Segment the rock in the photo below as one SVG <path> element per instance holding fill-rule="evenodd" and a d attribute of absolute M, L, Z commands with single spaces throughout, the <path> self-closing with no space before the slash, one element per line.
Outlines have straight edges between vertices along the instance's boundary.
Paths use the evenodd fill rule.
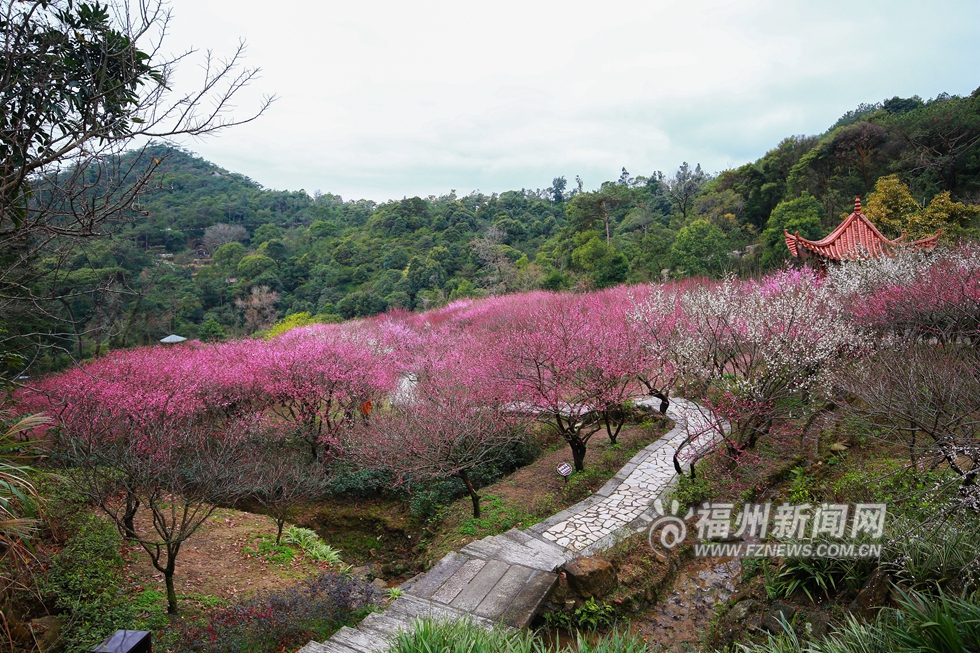
<path fill-rule="evenodd" d="M 565 571 L 570 587 L 583 598 L 600 597 L 604 596 L 617 587 L 617 575 L 612 565 L 608 560 L 598 557 L 579 557 L 573 559 L 566 564 Z"/>
<path fill-rule="evenodd" d="M 738 621 L 743 621 L 748 618 L 751 614 L 757 610 L 760 604 L 756 601 L 751 599 L 747 599 L 739 602 L 734 605 L 729 612 L 728 615 L 731 619 Z"/>
<path fill-rule="evenodd" d="M 829 614 L 823 611 L 807 609 L 804 618 L 804 626 L 809 637 L 814 640 L 819 640 L 825 638 L 833 629 L 833 623 Z"/>
<path fill-rule="evenodd" d="M 745 622 L 745 627 L 747 631 L 752 632 L 760 632 L 764 631 L 762 620 L 758 616 L 753 616 L 748 618 Z"/>
<path fill-rule="evenodd" d="M 879 568 L 874 571 L 849 607 L 850 611 L 859 615 L 862 619 L 867 620 L 873 619 L 879 609 L 887 604 L 890 590 L 887 574 Z"/>
<path fill-rule="evenodd" d="M 784 632 L 783 622 L 790 623 L 796 614 L 798 610 L 795 606 L 780 600 L 776 600 L 771 606 L 767 614 L 763 619 L 763 626 L 769 631 L 775 634 Z"/>
<path fill-rule="evenodd" d="M 384 580 L 380 579 L 375 579 L 371 582 L 371 586 L 376 590 L 385 594 L 389 589 L 387 584 Z"/>
<path fill-rule="evenodd" d="M 380 577 L 382 576 L 382 565 L 374 564 L 367 565 L 353 568 L 350 572 L 352 576 L 359 577 L 368 580 Z"/>
<path fill-rule="evenodd" d="M 54 649 L 59 640 L 62 628 L 62 622 L 59 618 L 52 616 L 46 616 L 30 620 L 30 628 L 41 652 L 45 652 Z"/>

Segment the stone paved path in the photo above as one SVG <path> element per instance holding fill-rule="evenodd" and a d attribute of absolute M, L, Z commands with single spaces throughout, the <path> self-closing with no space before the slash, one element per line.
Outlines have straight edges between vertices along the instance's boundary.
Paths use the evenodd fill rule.
<path fill-rule="evenodd" d="M 591 497 L 524 531 L 515 530 L 473 542 L 458 552 L 449 553 L 426 573 L 403 584 L 404 594 L 391 603 L 383 613 L 370 614 L 355 628 L 344 627 L 324 643 L 310 642 L 298 653 L 373 653 L 386 650 L 397 631 L 410 630 L 418 618 L 468 617 L 477 623 L 521 629 L 527 626 L 558 581 L 558 571 L 569 559 L 606 550 L 622 538 L 644 529 L 654 519 L 652 503 L 664 495 L 676 478 L 672 455 L 684 441 L 690 442 L 683 452 L 697 453 L 707 447 L 717 436 L 699 405 L 682 399 L 673 399 L 667 413 L 676 425 L 670 432 L 638 453 L 617 475 Z M 643 399 L 636 403 L 658 407 L 660 401 Z"/>

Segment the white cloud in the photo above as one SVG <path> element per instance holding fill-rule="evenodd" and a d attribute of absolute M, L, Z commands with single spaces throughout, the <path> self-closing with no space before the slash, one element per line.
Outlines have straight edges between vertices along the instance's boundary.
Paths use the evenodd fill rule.
<path fill-rule="evenodd" d="M 899 95 L 971 92 L 980 82 L 974 73 L 980 52 L 976 3 L 972 1 L 922 3 L 862 0 L 818 2 L 760 0 L 680 2 L 659 1 L 599 3 L 517 2 L 470 4 L 455 2 L 284 2 L 277 12 L 254 0 L 175 0 L 170 46 L 177 50 L 192 43 L 228 52 L 241 36 L 250 43 L 248 63 L 263 67 L 263 77 L 239 102 L 244 112 L 265 91 L 282 97 L 261 121 L 188 146 L 222 166 L 244 173 L 270 187 L 327 191 L 379 200 L 407 195 L 549 186 L 552 176 L 581 174 L 590 188 L 616 176 L 623 165 L 636 175 L 675 168 L 683 159 L 716 170 L 755 159 L 790 134 L 820 132 L 859 103 Z"/>

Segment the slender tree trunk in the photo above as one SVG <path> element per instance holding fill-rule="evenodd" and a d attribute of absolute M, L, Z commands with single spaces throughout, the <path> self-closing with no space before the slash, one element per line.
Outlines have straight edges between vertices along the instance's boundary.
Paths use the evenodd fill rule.
<path fill-rule="evenodd" d="M 167 594 L 168 606 L 167 613 L 173 615 L 178 614 L 178 605 L 174 582 L 174 576 L 176 556 L 179 549 L 179 543 L 168 547 L 168 558 L 166 567 L 164 572 Z"/>
<path fill-rule="evenodd" d="M 470 495 L 473 507 L 473 517 L 478 520 L 481 516 L 480 503 L 480 497 L 466 471 L 459 471 L 458 475 L 465 484 Z"/>
<path fill-rule="evenodd" d="M 276 519 L 277 528 L 277 532 L 276 545 L 280 545 L 284 524 L 285 518 L 281 519 Z"/>
<path fill-rule="evenodd" d="M 610 411 L 603 411 L 603 417 L 607 434 L 612 445 L 617 444 L 618 435 L 622 427 L 624 419 L 619 420 L 614 431 L 611 426 L 612 420 L 610 416 Z"/>
<path fill-rule="evenodd" d="M 572 451 L 574 467 L 577 472 L 584 471 L 584 460 L 587 450 L 586 445 L 579 440 L 570 441 L 569 444 Z"/>
<path fill-rule="evenodd" d="M 136 534 L 134 524 L 134 517 L 140 505 L 140 499 L 134 492 L 127 492 L 126 499 L 126 509 L 123 516 L 124 534 L 128 539 L 136 539 Z"/>

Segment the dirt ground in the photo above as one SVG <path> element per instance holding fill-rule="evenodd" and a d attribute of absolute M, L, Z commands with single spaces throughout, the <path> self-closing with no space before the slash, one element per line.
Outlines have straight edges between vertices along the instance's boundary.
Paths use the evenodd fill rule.
<path fill-rule="evenodd" d="M 309 560 L 296 549 L 296 555 L 288 562 L 280 563 L 258 553 L 259 542 L 275 539 L 276 526 L 270 517 L 219 507 L 181 548 L 177 560 L 175 584 L 182 608 L 213 604 L 215 599 L 227 600 L 254 595 L 255 591 L 279 588 L 316 573 L 322 565 Z M 124 548 L 125 574 L 128 584 L 135 593 L 153 589 L 165 595 L 164 576 L 152 566 L 149 555 L 139 546 L 126 543 Z M 143 533 L 153 530 L 149 512 L 140 510 L 135 521 L 137 531 Z"/>

